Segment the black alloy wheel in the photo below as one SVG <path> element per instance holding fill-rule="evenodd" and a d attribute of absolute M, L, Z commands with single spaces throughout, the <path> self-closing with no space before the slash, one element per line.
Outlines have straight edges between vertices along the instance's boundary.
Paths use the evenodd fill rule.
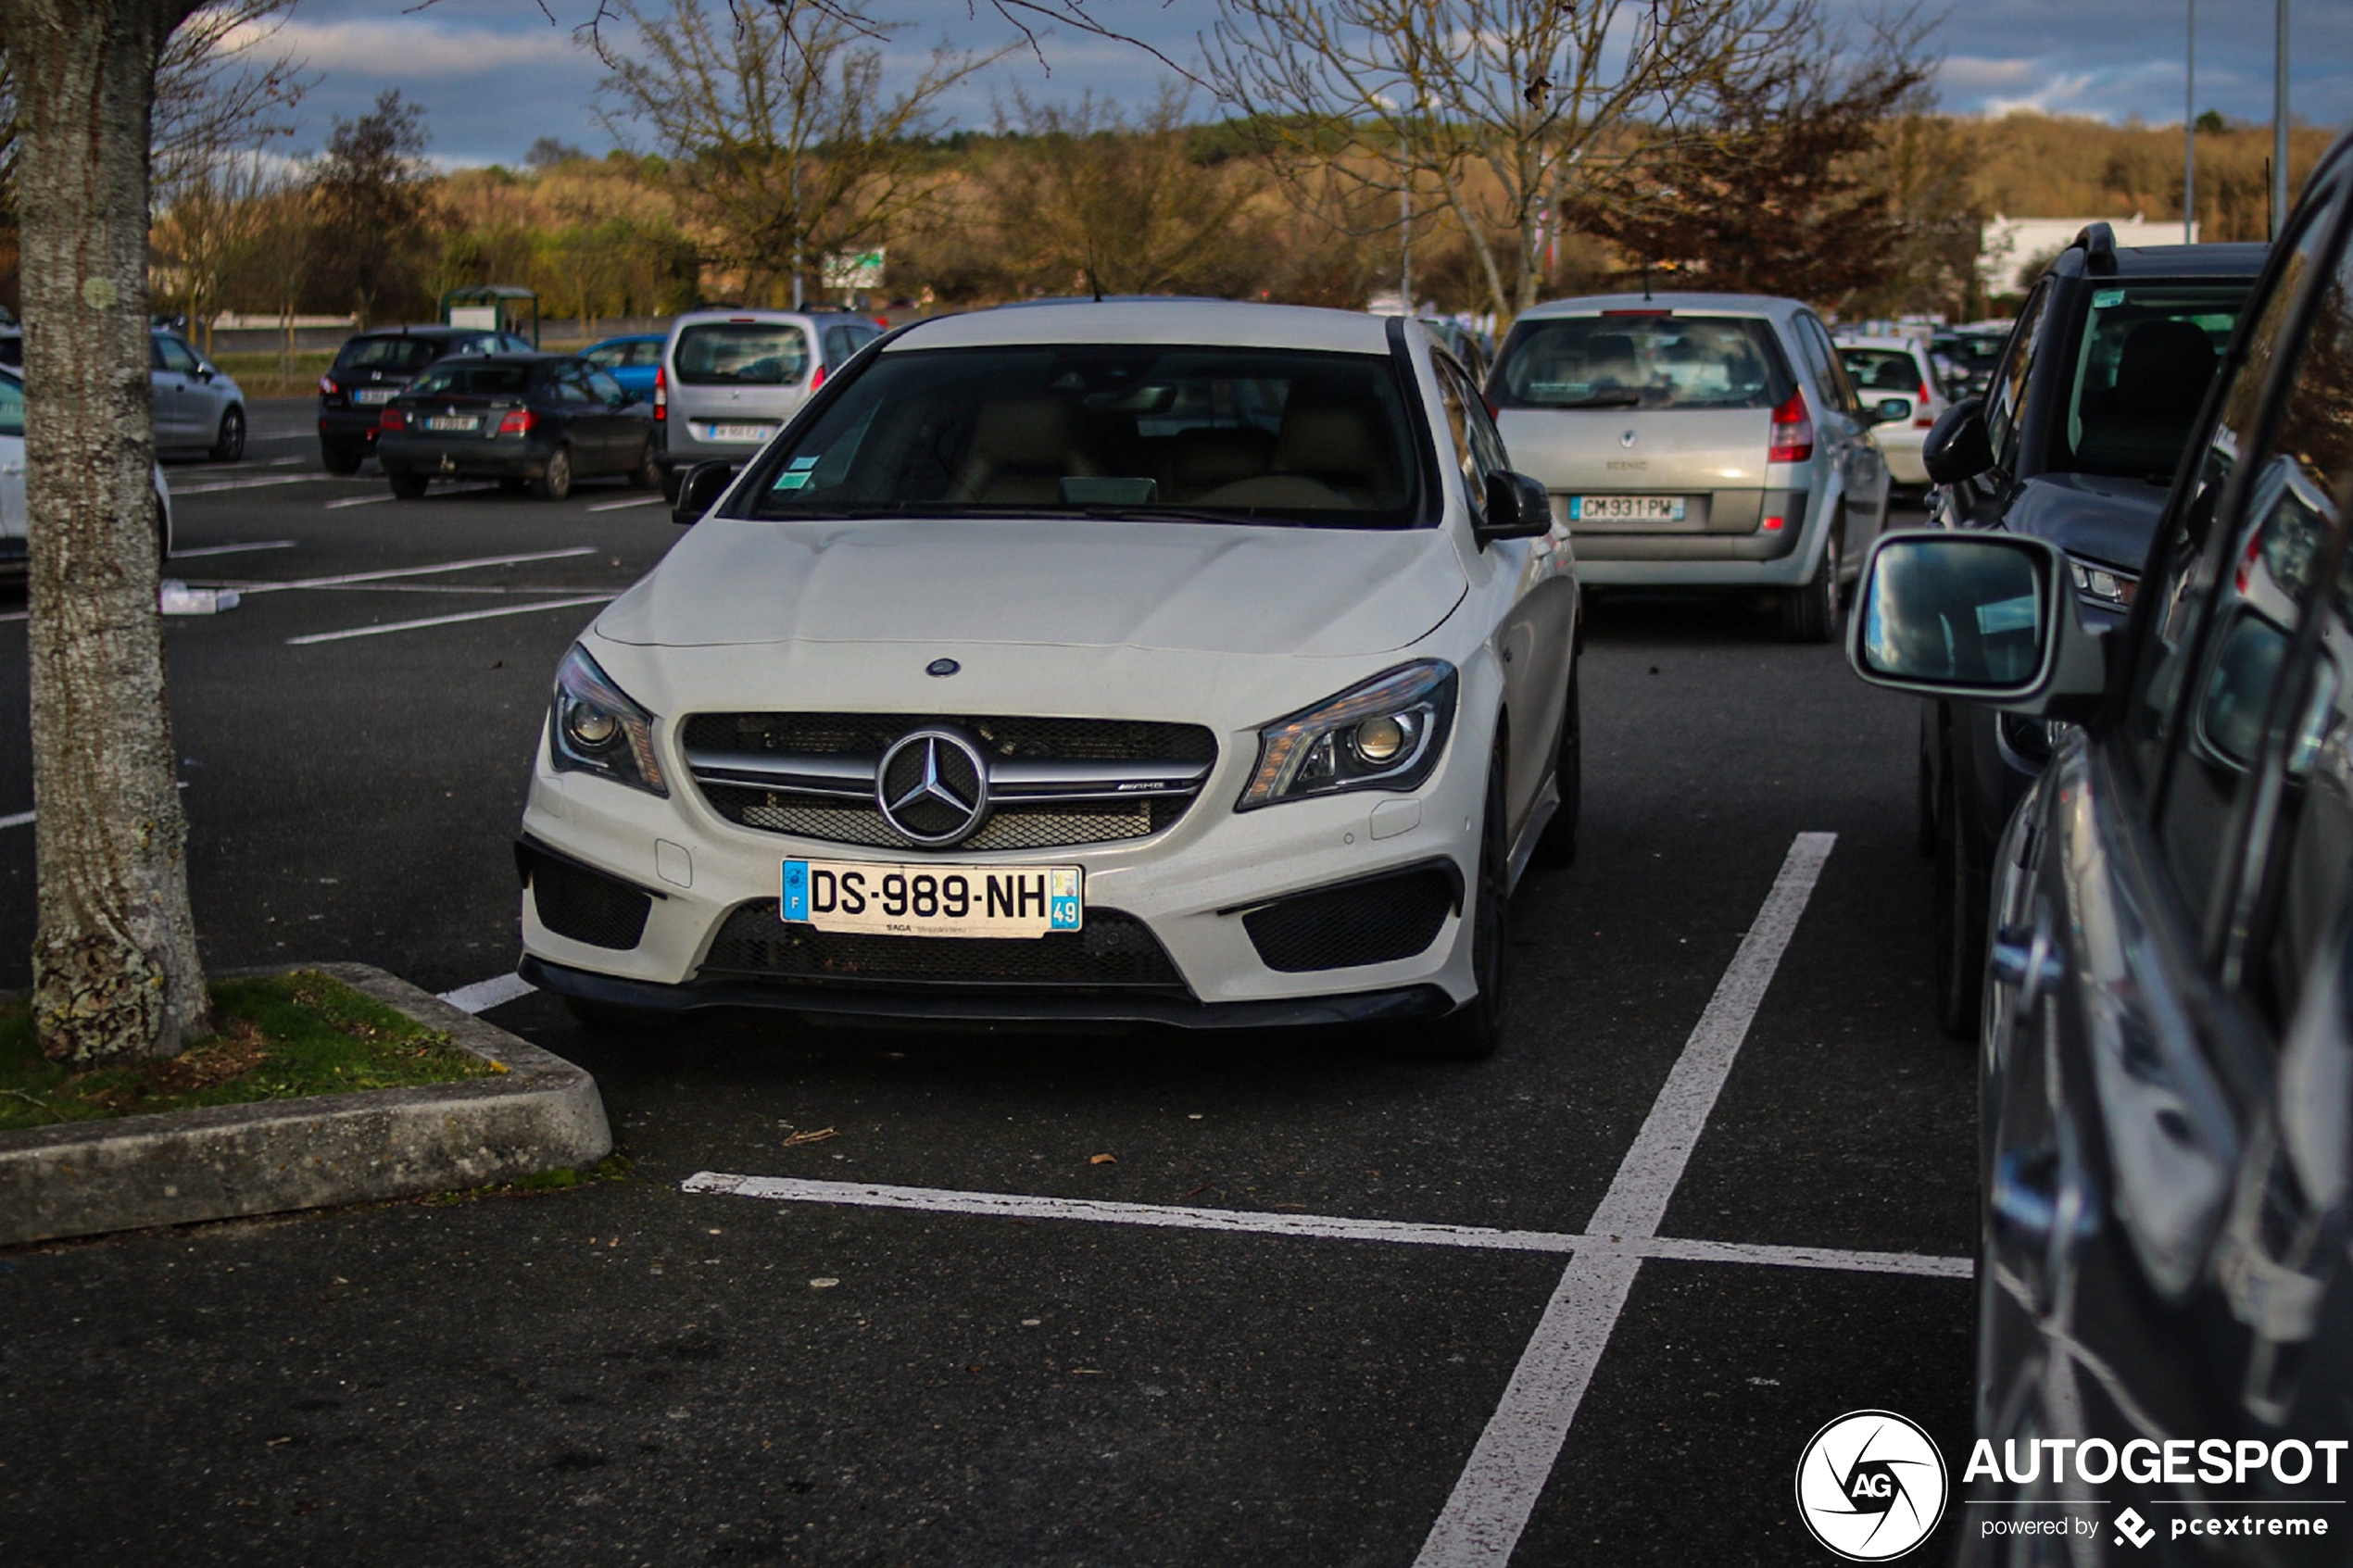
<path fill-rule="evenodd" d="M 573 475 L 573 462 L 570 446 L 559 446 L 549 455 L 542 475 L 533 482 L 533 494 L 542 500 L 561 501 L 571 494 Z"/>
<path fill-rule="evenodd" d="M 1815 578 L 1805 586 L 1787 592 L 1782 601 L 1782 627 L 1785 637 L 1792 642 L 1818 644 L 1836 641 L 1840 631 L 1843 587 L 1840 579 L 1843 563 L 1842 538 L 1843 518 L 1835 519 L 1826 539 L 1822 561 Z"/>
<path fill-rule="evenodd" d="M 1500 1045 L 1506 998 L 1504 984 L 1508 948 L 1508 909 L 1505 889 L 1508 851 L 1505 836 L 1504 754 L 1500 745 L 1491 761 L 1483 811 L 1478 875 L 1465 895 L 1472 941 L 1472 970 L 1478 985 L 1477 995 L 1428 1026 L 1421 1043 L 1421 1055 L 1471 1061 L 1491 1057 Z"/>
<path fill-rule="evenodd" d="M 1558 807 L 1540 835 L 1530 857 L 1535 864 L 1550 869 L 1563 868 L 1575 863 L 1581 810 L 1581 709 L 1578 673 L 1573 664 L 1554 765 L 1554 779 L 1559 797 Z"/>
<path fill-rule="evenodd" d="M 321 464 L 328 473 L 340 476 L 349 476 L 358 472 L 365 456 L 364 446 L 355 444 L 321 442 Z"/>
<path fill-rule="evenodd" d="M 1986 925 L 1989 919 L 1987 876 L 1974 852 L 1954 769 L 1949 769 L 1936 824 L 1933 918 L 1935 1001 L 1939 1025 L 1950 1037 L 1974 1038 L 1979 1025 L 1984 970 Z"/>
<path fill-rule="evenodd" d="M 648 434 L 640 460 L 629 474 L 630 483 L 636 488 L 652 490 L 666 488 L 666 473 L 658 460 L 658 456 L 652 437 Z"/>
<path fill-rule="evenodd" d="M 245 446 L 246 433 L 245 415 L 240 407 L 233 405 L 223 413 L 215 442 L 209 451 L 209 458 L 216 462 L 233 463 L 241 459 Z"/>
<path fill-rule="evenodd" d="M 386 464 L 384 471 L 392 495 L 400 499 L 417 499 L 425 495 L 429 483 L 429 476 L 423 473 Z"/>

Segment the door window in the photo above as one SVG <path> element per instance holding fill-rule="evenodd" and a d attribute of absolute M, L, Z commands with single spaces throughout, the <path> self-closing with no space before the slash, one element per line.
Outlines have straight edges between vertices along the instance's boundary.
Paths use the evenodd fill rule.
<path fill-rule="evenodd" d="M 1460 470 L 1466 501 L 1475 519 L 1485 520 L 1487 481 L 1490 475 L 1508 467 L 1500 438 L 1495 433 L 1479 395 L 1448 359 L 1435 360 L 1455 460 Z"/>
<path fill-rule="evenodd" d="M 2031 380 L 2035 355 L 2053 295 L 2053 284 L 2047 279 L 2039 284 L 2028 301 L 2003 357 L 1989 380 L 1984 404 L 1984 420 L 1996 467 L 2006 472 L 2015 471 L 2020 415 Z"/>
<path fill-rule="evenodd" d="M 1822 389 L 1835 406 L 1849 414 L 1858 414 L 1861 408 L 1858 395 L 1825 328 L 1818 319 L 1809 315 L 1799 317 L 1800 331 L 1806 348 L 1806 357 Z"/>
<path fill-rule="evenodd" d="M 0 436 L 22 437 L 25 429 L 24 395 L 21 383 L 10 377 L 0 377 Z"/>
<path fill-rule="evenodd" d="M 603 370 L 591 370 L 587 376 L 587 385 L 598 400 L 611 408 L 620 408 L 626 400 L 625 394 L 618 382 Z"/>
<path fill-rule="evenodd" d="M 155 348 L 155 368 L 175 372 L 193 375 L 199 370 L 199 364 L 192 349 L 179 339 L 168 335 L 155 334 L 151 340 Z"/>
<path fill-rule="evenodd" d="M 2270 361 L 2287 373 L 2278 394 L 2279 419 L 2261 452 L 2234 454 L 2241 464 L 2255 460 L 2232 495 L 2226 553 L 2207 598 L 2211 630 L 2192 655 L 2177 738 L 2171 747 L 2158 822 L 2165 851 L 2193 910 L 2205 908 L 2218 872 L 2221 848 L 2231 842 L 2232 816 L 2262 759 L 2259 746 L 2268 724 L 2286 721 L 2298 727 L 2290 762 L 2295 784 L 2279 804 L 2301 806 L 2318 751 L 2330 735 L 2336 694 L 2315 691 L 2324 707 L 2309 717 L 2278 715 L 2274 702 L 2311 590 L 2340 518 L 2345 471 L 2353 459 L 2353 306 L 2348 305 L 2353 262 L 2341 262 L 2333 275 L 2321 277 L 2308 328 L 2299 341 L 2282 344 Z M 2323 632 L 2337 612 L 2323 609 Z"/>
<path fill-rule="evenodd" d="M 577 370 L 567 369 L 557 375 L 555 383 L 560 401 L 568 405 L 589 405 L 598 400 L 591 394 L 588 385 L 582 381 Z"/>

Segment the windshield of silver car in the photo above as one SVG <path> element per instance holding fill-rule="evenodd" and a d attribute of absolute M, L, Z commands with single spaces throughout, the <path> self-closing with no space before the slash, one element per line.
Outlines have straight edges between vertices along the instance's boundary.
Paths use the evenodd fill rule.
<path fill-rule="evenodd" d="M 1787 398 L 1793 385 L 1768 323 L 1758 319 L 1688 316 L 1662 308 L 1604 312 L 1597 316 L 1525 319 L 1512 330 L 1491 382 L 1491 395 L 1504 408 L 1770 408 Z"/>
<path fill-rule="evenodd" d="M 1392 360 L 1383 356 L 1268 348 L 1089 345 L 887 351 L 842 383 L 816 416 L 771 448 L 745 489 L 760 517 L 990 515 L 1010 512 L 1177 521 L 1239 521 L 1361 528 L 1404 528 L 1421 521 L 1419 446 Z"/>

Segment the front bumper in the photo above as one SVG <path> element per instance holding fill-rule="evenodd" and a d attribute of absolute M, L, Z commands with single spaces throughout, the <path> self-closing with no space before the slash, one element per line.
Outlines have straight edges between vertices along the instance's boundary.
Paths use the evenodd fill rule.
<path fill-rule="evenodd" d="M 318 429 L 321 440 L 341 445 L 358 445 L 372 448 L 377 440 L 382 406 L 350 407 L 346 406 L 322 407 L 318 410 Z"/>
<path fill-rule="evenodd" d="M 1480 697 L 1466 688 L 1454 733 L 1438 768 L 1412 795 L 1367 792 L 1294 801 L 1241 814 L 1231 809 L 1257 753 L 1254 731 L 1221 735 L 1220 758 L 1200 797 L 1176 823 L 1146 838 L 1031 850 L 986 852 L 883 850 L 743 828 L 711 809 L 664 741 L 674 794 L 663 799 L 586 774 L 553 771 L 543 729 L 523 822 L 525 858 L 540 854 L 618 884 L 625 919 L 599 929 L 558 917 L 594 942 L 551 930 L 530 886 L 521 899 L 524 954 L 558 993 L 662 1011 L 760 1006 L 799 1012 L 1016 1024 L 1049 1021 L 1239 1028 L 1437 1016 L 1476 995 L 1461 887 L 1473 884 L 1491 718 L 1470 723 Z M 1017 979 L 860 975 L 815 969 L 747 976 L 737 954 L 751 910 L 773 927 L 786 857 L 1000 869 L 1078 864 L 1089 919 L 1144 928 L 1167 962 L 1154 981 L 1097 983 L 1081 975 L 1050 985 Z M 1429 875 L 1436 868 L 1454 891 L 1443 908 L 1428 907 L 1428 941 L 1406 957 L 1313 967 L 1272 943 L 1261 912 L 1285 899 L 1353 884 Z M 712 961 L 723 937 L 730 959 Z"/>

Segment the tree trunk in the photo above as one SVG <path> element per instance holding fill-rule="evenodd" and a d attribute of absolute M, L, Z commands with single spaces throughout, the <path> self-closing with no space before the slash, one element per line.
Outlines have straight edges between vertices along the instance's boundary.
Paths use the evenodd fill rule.
<path fill-rule="evenodd" d="M 170 1055 L 212 1029 L 189 902 L 157 612 L 158 518 L 154 486 L 147 319 L 148 151 L 154 71 L 160 48 L 193 0 L 1 0 L 25 145 L 17 178 L 20 204 L 30 533 L 30 652 L 38 897 L 33 1008 L 37 1038 L 48 1057 L 78 1065 Z"/>

